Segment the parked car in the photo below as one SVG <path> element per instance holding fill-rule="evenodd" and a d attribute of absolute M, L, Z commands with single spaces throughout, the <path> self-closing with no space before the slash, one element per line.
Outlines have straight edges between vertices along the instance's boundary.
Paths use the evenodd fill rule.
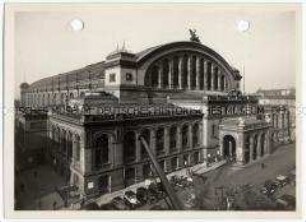
<path fill-rule="evenodd" d="M 88 204 L 83 207 L 83 209 L 88 210 L 99 210 L 100 209 L 99 205 L 95 202 L 92 202 Z"/>
<path fill-rule="evenodd" d="M 265 181 L 264 185 L 260 191 L 262 192 L 260 193 L 266 194 L 264 195 L 270 196 L 274 194 L 278 187 L 278 183 L 275 181 L 268 180 L 266 181 Z"/>
<path fill-rule="evenodd" d="M 148 193 L 147 189 L 143 187 L 139 187 L 138 189 L 137 187 L 136 193 L 136 197 L 139 201 L 141 205 L 143 205 L 147 202 L 148 198 Z"/>
<path fill-rule="evenodd" d="M 296 201 L 294 196 L 288 195 L 286 194 L 276 199 L 276 203 L 279 204 L 277 205 L 283 209 L 289 210 L 293 210 L 295 209 L 295 205 Z"/>
<path fill-rule="evenodd" d="M 111 202 L 113 205 L 115 209 L 120 210 L 129 210 L 130 208 L 130 207 L 126 205 L 124 199 L 118 196 L 114 198 L 113 198 Z"/>
<path fill-rule="evenodd" d="M 119 210 L 112 204 L 114 203 L 106 203 L 108 204 L 104 204 L 99 207 L 100 210 Z"/>
<path fill-rule="evenodd" d="M 147 191 L 148 201 L 151 204 L 157 202 L 159 198 L 159 193 L 157 187 L 155 183 L 151 183 L 148 187 Z"/>
<path fill-rule="evenodd" d="M 283 187 L 283 186 L 287 185 L 289 181 L 288 177 L 281 175 L 280 175 L 275 179 L 279 182 L 279 186 Z"/>
<path fill-rule="evenodd" d="M 136 196 L 135 192 L 131 191 L 126 191 L 124 195 L 124 199 L 127 205 L 128 205 L 133 209 L 141 205 L 140 204 L 140 203 Z"/>

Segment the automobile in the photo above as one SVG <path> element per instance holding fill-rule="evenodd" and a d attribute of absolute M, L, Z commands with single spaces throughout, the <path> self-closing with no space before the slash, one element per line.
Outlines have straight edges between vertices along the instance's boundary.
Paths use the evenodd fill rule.
<path fill-rule="evenodd" d="M 100 209 L 99 205 L 95 202 L 92 202 L 88 204 L 83 207 L 83 209 L 88 210 L 99 210 Z"/>
<path fill-rule="evenodd" d="M 279 186 L 283 187 L 283 186 L 287 185 L 289 181 L 288 177 L 281 175 L 280 175 L 275 179 L 279 182 Z"/>
<path fill-rule="evenodd" d="M 131 191 L 126 191 L 124 195 L 124 199 L 126 204 L 128 205 L 133 209 L 141 205 L 140 204 L 140 203 L 136 196 L 135 192 Z"/>
<path fill-rule="evenodd" d="M 111 202 L 115 209 L 120 210 L 129 210 L 130 208 L 130 207 L 126 205 L 124 200 L 120 196 L 116 196 L 118 197 L 113 198 Z"/>
<path fill-rule="evenodd" d="M 159 193 L 157 189 L 157 187 L 155 183 L 151 183 L 148 187 L 147 192 L 148 202 L 151 204 L 157 202 L 159 198 Z"/>
<path fill-rule="evenodd" d="M 264 185 L 260 191 L 264 194 L 268 196 L 273 195 L 275 191 L 276 191 L 278 187 L 278 183 L 276 181 L 268 180 L 266 181 L 265 181 Z"/>
<path fill-rule="evenodd" d="M 136 193 L 136 197 L 139 201 L 142 204 L 140 205 L 144 205 L 147 202 L 148 198 L 148 193 L 147 189 L 143 187 L 139 187 L 138 189 L 137 187 Z"/>
<path fill-rule="evenodd" d="M 276 199 L 276 204 L 277 202 L 278 206 L 284 209 L 286 209 L 290 210 L 295 209 L 295 204 L 296 202 L 295 197 L 287 194 L 285 194 L 280 197 Z"/>
<path fill-rule="evenodd" d="M 108 204 L 104 204 L 99 207 L 100 210 L 119 210 L 112 204 L 114 203 L 106 203 Z"/>

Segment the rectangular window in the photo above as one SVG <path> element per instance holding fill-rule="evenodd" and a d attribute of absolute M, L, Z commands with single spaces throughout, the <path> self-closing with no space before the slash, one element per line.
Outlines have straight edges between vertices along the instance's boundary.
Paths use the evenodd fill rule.
<path fill-rule="evenodd" d="M 132 73 L 126 73 L 126 80 L 128 81 L 132 81 L 133 80 L 133 76 Z"/>
<path fill-rule="evenodd" d="M 115 73 L 111 73 L 110 75 L 109 73 L 109 82 L 116 82 L 116 74 Z"/>

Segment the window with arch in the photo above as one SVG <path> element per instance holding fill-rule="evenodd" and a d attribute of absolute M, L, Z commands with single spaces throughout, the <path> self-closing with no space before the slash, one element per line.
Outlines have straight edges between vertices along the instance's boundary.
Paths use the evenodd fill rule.
<path fill-rule="evenodd" d="M 224 91 L 225 89 L 225 77 L 223 74 L 221 77 L 221 91 Z"/>
<path fill-rule="evenodd" d="M 214 89 L 215 90 L 219 89 L 218 88 L 218 67 L 215 67 L 214 70 L 213 75 Z"/>
<path fill-rule="evenodd" d="M 178 64 L 179 66 L 178 58 L 176 55 L 173 59 L 173 71 L 172 82 L 172 86 L 173 88 L 177 88 L 179 84 L 178 73 L 178 68 L 179 70 Z"/>
<path fill-rule="evenodd" d="M 169 86 L 169 61 L 168 59 L 164 59 L 162 63 L 163 68 L 162 71 L 162 84 L 164 88 L 165 86 L 165 88 Z"/>
<path fill-rule="evenodd" d="M 193 125 L 192 132 L 193 143 L 192 143 L 194 147 L 198 145 L 199 143 L 199 124 L 197 123 Z"/>
<path fill-rule="evenodd" d="M 123 145 L 123 149 L 124 161 L 125 163 L 134 161 L 136 158 L 136 136 L 134 132 L 132 131 L 128 131 L 124 136 Z"/>
<path fill-rule="evenodd" d="M 182 77 L 181 82 L 182 88 L 186 88 L 188 83 L 187 84 L 188 80 L 188 76 L 187 78 L 188 72 L 187 66 L 188 62 L 188 56 L 186 55 L 183 56 L 182 65 Z"/>
<path fill-rule="evenodd" d="M 73 148 L 72 145 L 73 145 L 72 140 L 72 134 L 69 130 L 67 133 L 67 159 L 71 159 L 72 157 Z"/>
<path fill-rule="evenodd" d="M 160 155 L 164 153 L 164 128 L 158 128 L 157 132 L 156 133 L 156 151 L 157 155 Z"/>
<path fill-rule="evenodd" d="M 61 151 L 65 156 L 67 152 L 67 148 L 66 144 L 67 146 L 66 139 L 66 132 L 67 131 L 63 130 L 61 132 L 60 138 L 61 136 L 61 141 L 60 143 L 61 147 Z"/>
<path fill-rule="evenodd" d="M 170 134 L 169 132 L 170 140 L 170 152 L 173 152 L 177 150 L 177 143 L 176 145 L 177 137 L 177 128 L 176 126 L 172 126 L 170 129 Z"/>
<path fill-rule="evenodd" d="M 194 164 L 198 164 L 200 161 L 200 154 L 198 151 L 194 153 Z"/>
<path fill-rule="evenodd" d="M 199 78 L 199 86 L 200 90 L 203 90 L 204 88 L 204 60 L 202 57 L 200 60 L 199 75 L 200 75 Z"/>
<path fill-rule="evenodd" d="M 189 143 L 188 136 L 189 129 L 188 125 L 184 125 L 182 128 L 182 149 L 187 149 L 189 144 L 187 143 Z"/>
<path fill-rule="evenodd" d="M 109 161 L 109 136 L 106 134 L 101 134 L 95 139 L 95 143 L 94 150 L 95 150 L 94 155 L 94 167 L 97 169 L 101 167 L 103 165 L 108 163 Z"/>
<path fill-rule="evenodd" d="M 211 79 L 212 75 L 211 70 L 212 66 L 211 62 L 207 62 L 207 76 L 206 80 L 207 90 L 211 90 Z"/>
<path fill-rule="evenodd" d="M 196 56 L 193 56 L 189 59 L 191 59 L 191 71 L 190 75 L 191 73 L 190 79 L 191 89 L 195 89 L 196 87 L 196 58 L 197 60 Z"/>

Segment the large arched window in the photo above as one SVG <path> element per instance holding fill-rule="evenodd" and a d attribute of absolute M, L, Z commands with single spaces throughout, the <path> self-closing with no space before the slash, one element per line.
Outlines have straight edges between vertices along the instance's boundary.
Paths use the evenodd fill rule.
<path fill-rule="evenodd" d="M 182 128 L 182 149 L 187 149 L 188 147 L 188 134 L 189 128 L 188 130 L 188 125 L 184 125 Z"/>
<path fill-rule="evenodd" d="M 164 59 L 162 65 L 163 69 L 162 67 L 162 85 L 165 89 L 166 88 L 169 86 L 169 61 L 168 59 Z"/>
<path fill-rule="evenodd" d="M 214 80 L 213 78 L 214 86 L 214 90 L 217 90 L 218 88 L 218 67 L 215 67 L 214 69 L 213 76 Z"/>
<path fill-rule="evenodd" d="M 197 72 L 196 67 L 196 56 L 193 56 L 189 59 L 191 59 L 191 71 L 190 76 L 191 74 L 190 79 L 191 81 L 190 82 L 191 86 L 190 87 L 191 89 L 195 89 L 196 87 L 196 70 Z"/>
<path fill-rule="evenodd" d="M 204 60 L 202 57 L 200 60 L 199 73 L 200 77 L 199 75 L 199 84 L 200 90 L 203 90 L 204 88 Z"/>
<path fill-rule="evenodd" d="M 206 80 L 207 90 L 211 90 L 211 76 L 212 78 L 211 68 L 212 64 L 211 66 L 211 62 L 207 62 L 207 68 L 206 66 L 207 72 L 207 76 Z"/>
<path fill-rule="evenodd" d="M 103 134 L 99 135 L 95 140 L 95 146 L 94 151 L 95 149 L 94 156 L 94 165 L 96 169 L 100 168 L 103 164 L 105 164 L 109 162 L 109 138 L 107 134 Z"/>
<path fill-rule="evenodd" d="M 158 128 L 157 132 L 156 133 L 156 151 L 157 155 L 163 154 L 164 148 L 164 128 Z"/>
<path fill-rule="evenodd" d="M 183 89 L 187 87 L 187 83 L 188 79 L 187 75 L 188 75 L 187 65 L 188 63 L 188 56 L 186 55 L 183 56 L 182 67 L 182 77 L 181 82 L 182 80 L 181 84 Z"/>
<path fill-rule="evenodd" d="M 176 140 L 177 142 L 177 128 L 176 126 L 172 126 L 170 129 L 170 152 L 172 152 L 176 151 L 177 147 Z"/>
<path fill-rule="evenodd" d="M 225 87 L 225 77 L 223 74 L 221 77 L 221 91 L 224 91 Z"/>
<path fill-rule="evenodd" d="M 199 126 L 197 123 L 193 125 L 192 132 L 193 143 L 192 143 L 194 148 L 196 146 L 199 144 Z"/>
<path fill-rule="evenodd" d="M 159 67 L 157 66 L 153 66 L 152 70 L 151 71 L 150 75 L 145 75 L 148 76 L 149 79 L 145 80 L 149 83 L 147 84 L 150 85 L 153 87 L 158 87 L 159 77 Z"/>
<path fill-rule="evenodd" d="M 172 88 L 177 88 L 179 84 L 178 81 L 179 81 L 178 76 L 178 58 L 176 55 L 173 59 L 173 68 L 172 83 Z"/>
<path fill-rule="evenodd" d="M 124 162 L 131 162 L 135 160 L 136 158 L 136 142 L 135 133 L 133 131 L 129 131 L 124 135 L 123 146 Z"/>

